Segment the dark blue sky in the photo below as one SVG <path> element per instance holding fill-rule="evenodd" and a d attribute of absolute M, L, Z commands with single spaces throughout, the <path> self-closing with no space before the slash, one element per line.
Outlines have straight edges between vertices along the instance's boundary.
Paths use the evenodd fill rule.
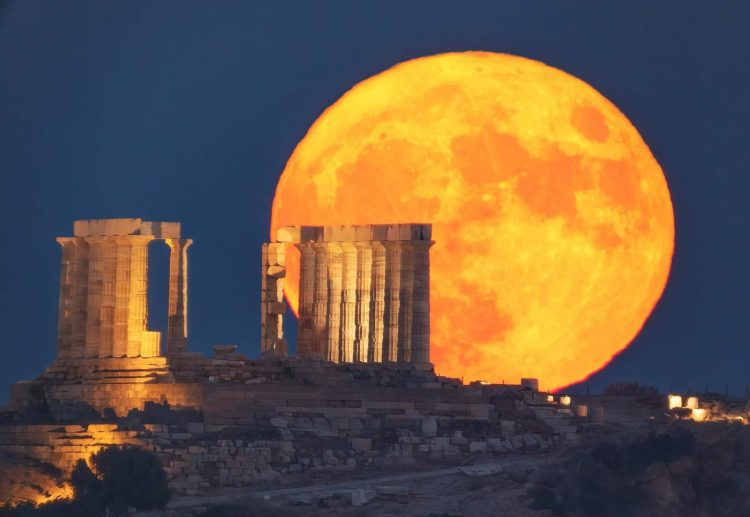
<path fill-rule="evenodd" d="M 540 60 L 585 80 L 613 102 L 634 122 L 665 171 L 675 206 L 677 242 L 671 277 L 663 298 L 634 344 L 590 382 L 594 390 L 616 380 L 637 380 L 662 387 L 742 390 L 750 380 L 749 270 L 750 174 L 750 14 L 745 2 L 704 2 L 390 1 L 369 2 L 137 1 L 132 2 L 0 0 L 0 351 L 0 400 L 5 400 L 9 383 L 34 377 L 54 359 L 60 253 L 54 237 L 71 234 L 73 219 L 138 216 L 153 220 L 182 220 L 185 235 L 196 240 L 190 256 L 190 348 L 205 352 L 214 343 L 235 343 L 250 356 L 259 353 L 259 246 L 266 237 L 275 184 L 292 149 L 321 111 L 357 82 L 403 60 L 434 53 L 475 49 L 506 52 Z"/>

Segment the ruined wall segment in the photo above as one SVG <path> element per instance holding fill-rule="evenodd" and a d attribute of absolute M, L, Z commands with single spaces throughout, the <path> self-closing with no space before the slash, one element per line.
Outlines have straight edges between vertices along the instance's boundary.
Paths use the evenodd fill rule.
<path fill-rule="evenodd" d="M 283 298 L 283 284 L 286 274 L 284 245 L 277 243 L 263 243 L 262 248 L 261 291 L 261 354 L 267 354 L 286 355 L 289 347 L 283 337 L 282 322 L 286 307 Z"/>
<path fill-rule="evenodd" d="M 399 224 L 395 225 L 319 226 L 284 227 L 278 231 L 277 242 L 265 246 L 293 243 L 300 251 L 300 265 L 298 354 L 339 362 L 429 362 L 429 250 L 432 244 L 430 224 Z"/>

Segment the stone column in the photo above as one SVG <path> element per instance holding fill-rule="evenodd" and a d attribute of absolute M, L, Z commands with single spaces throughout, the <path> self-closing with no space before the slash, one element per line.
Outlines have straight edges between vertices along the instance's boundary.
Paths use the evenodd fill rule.
<path fill-rule="evenodd" d="M 90 358 L 99 357 L 101 325 L 101 301 L 103 289 L 103 272 L 104 264 L 103 260 L 104 246 L 104 239 L 95 237 L 91 237 L 86 239 L 89 245 L 89 263 L 87 285 L 88 283 L 88 292 L 86 314 L 86 332 L 84 357 Z"/>
<path fill-rule="evenodd" d="M 326 359 L 335 362 L 339 362 L 341 357 L 340 341 L 341 335 L 341 311 L 342 291 L 343 269 L 343 253 L 341 247 L 334 243 L 328 243 L 327 247 L 328 275 L 328 318 L 327 325 L 328 331 L 326 351 Z"/>
<path fill-rule="evenodd" d="M 374 242 L 369 243 L 372 249 L 371 284 L 370 311 L 369 309 L 370 325 L 370 343 L 368 357 L 368 362 L 381 362 L 385 360 L 384 351 L 384 326 L 386 303 L 385 278 L 386 280 L 386 249 L 382 242 Z"/>
<path fill-rule="evenodd" d="M 313 347 L 312 351 L 315 356 L 322 358 L 328 357 L 328 329 L 327 325 L 328 319 L 328 266 L 327 262 L 328 258 L 327 245 L 319 243 L 312 243 L 315 256 L 315 265 L 313 305 Z"/>
<path fill-rule="evenodd" d="M 412 347 L 412 362 L 430 362 L 430 287 L 429 283 L 430 275 L 430 266 L 429 249 L 435 243 L 431 241 L 413 241 L 411 244 L 414 251 L 413 265 L 414 269 L 413 282 L 413 288 L 411 337 Z"/>
<path fill-rule="evenodd" d="M 286 273 L 285 262 L 285 244 L 279 243 L 265 243 L 262 248 L 261 314 L 261 353 L 273 352 L 282 355 L 287 355 L 287 345 L 283 337 L 283 317 L 286 307 L 283 298 L 283 286 Z"/>
<path fill-rule="evenodd" d="M 316 294 L 315 290 L 316 284 L 315 274 L 316 270 L 316 254 L 312 244 L 308 242 L 296 244 L 296 248 L 300 251 L 300 261 L 299 310 L 297 345 L 297 354 L 304 355 L 309 355 L 314 353 L 315 347 L 315 326 L 314 326 Z"/>
<path fill-rule="evenodd" d="M 101 278 L 102 284 L 100 300 L 99 320 L 99 330 L 100 328 L 98 357 L 112 357 L 113 350 L 115 319 L 115 288 L 116 276 L 117 250 L 117 237 L 107 237 L 102 239 L 101 256 Z"/>
<path fill-rule="evenodd" d="M 400 241 L 384 241 L 384 245 L 386 249 L 385 294 L 383 361 L 398 361 L 399 326 L 401 278 L 401 251 L 402 247 Z"/>
<path fill-rule="evenodd" d="M 165 239 L 166 244 L 170 247 L 170 267 L 167 342 L 167 354 L 181 353 L 186 351 L 187 338 L 188 264 L 187 250 L 193 242 L 191 239 Z"/>
<path fill-rule="evenodd" d="M 128 352 L 128 337 L 130 302 L 131 253 L 132 249 L 130 237 L 116 237 L 117 247 L 114 284 L 114 332 L 111 356 L 116 357 L 126 357 Z"/>
<path fill-rule="evenodd" d="M 62 246 L 61 260 L 60 283 L 57 349 L 57 358 L 64 359 L 72 357 L 73 326 L 75 307 L 74 303 L 75 291 L 75 283 L 77 276 L 76 246 L 74 238 L 58 238 L 57 242 Z"/>
<path fill-rule="evenodd" d="M 358 261 L 357 268 L 357 285 L 356 316 L 356 332 L 354 352 L 354 361 L 361 362 L 366 362 L 371 361 L 370 356 L 370 334 L 371 324 L 370 320 L 371 302 L 372 274 L 372 246 L 368 243 L 359 242 L 356 244 Z"/>
<path fill-rule="evenodd" d="M 128 324 L 128 338 L 127 357 L 153 357 L 159 355 L 161 333 L 147 330 L 148 316 L 148 301 L 147 297 L 148 279 L 148 246 L 153 237 L 149 236 L 128 236 L 131 243 L 130 272 L 130 290 Z"/>
<path fill-rule="evenodd" d="M 355 342 L 357 334 L 357 325 L 356 320 L 358 268 L 357 249 L 352 243 L 346 242 L 341 244 L 343 256 L 342 265 L 342 283 L 340 344 L 341 348 L 340 362 L 351 362 L 355 361 Z"/>
<path fill-rule="evenodd" d="M 400 280 L 399 303 L 398 334 L 399 345 L 397 353 L 398 361 L 403 362 L 412 362 L 412 338 L 414 271 L 414 250 L 413 241 L 401 241 L 401 246 L 400 265 L 401 263 Z"/>
<path fill-rule="evenodd" d="M 72 335 L 70 358 L 85 358 L 86 352 L 87 314 L 88 302 L 89 252 L 89 244 L 84 238 L 74 238 L 72 242 L 75 244 L 75 274 L 73 300 Z"/>

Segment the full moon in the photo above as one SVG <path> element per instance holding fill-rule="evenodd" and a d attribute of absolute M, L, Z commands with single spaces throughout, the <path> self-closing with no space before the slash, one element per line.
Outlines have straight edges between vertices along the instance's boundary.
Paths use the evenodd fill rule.
<path fill-rule="evenodd" d="M 674 241 L 673 209 L 664 173 L 638 132 L 618 108 L 585 82 L 540 62 L 506 54 L 469 52 L 442 54 L 406 61 L 359 83 L 323 112 L 294 150 L 279 181 L 272 209 L 271 234 L 280 226 L 432 222 L 435 244 L 431 251 L 431 359 L 439 374 L 471 380 L 517 383 L 521 377 L 538 377 L 543 388 L 553 390 L 581 381 L 606 365 L 635 338 L 663 292 L 670 270 Z M 292 246 L 288 251 L 285 297 L 296 314 L 298 300 L 299 254 Z"/>

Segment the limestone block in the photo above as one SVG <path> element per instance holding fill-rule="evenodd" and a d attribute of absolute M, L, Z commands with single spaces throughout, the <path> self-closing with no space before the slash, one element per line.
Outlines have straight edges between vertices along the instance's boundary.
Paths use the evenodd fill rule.
<path fill-rule="evenodd" d="M 486 452 L 487 450 L 488 443 L 486 442 L 474 441 L 469 444 L 469 452 L 472 453 L 482 452 Z"/>
<path fill-rule="evenodd" d="M 388 240 L 388 231 L 389 225 L 371 225 L 371 235 L 373 241 L 384 241 Z"/>
<path fill-rule="evenodd" d="M 295 226 L 287 226 L 278 229 L 276 233 L 276 241 L 283 243 L 293 243 L 300 242 L 302 238 L 302 228 Z"/>
<path fill-rule="evenodd" d="M 323 238 L 324 228 L 317 226 L 302 226 L 300 230 L 300 242 L 322 242 Z"/>
<path fill-rule="evenodd" d="M 165 222 L 143 221 L 140 226 L 138 234 L 143 235 L 151 235 L 158 239 L 179 239 L 181 232 L 181 224 L 178 222 Z"/>
<path fill-rule="evenodd" d="M 386 240 L 391 241 L 396 241 L 403 240 L 401 237 L 401 225 L 388 225 L 386 232 Z"/>
<path fill-rule="evenodd" d="M 372 233 L 372 225 L 360 225 L 354 226 L 355 232 L 355 239 L 353 240 L 364 242 L 373 240 Z"/>
<path fill-rule="evenodd" d="M 421 422 L 421 429 L 423 436 L 428 437 L 435 437 L 437 434 L 437 419 L 433 416 L 428 416 L 430 417 L 423 418 Z"/>
<path fill-rule="evenodd" d="M 356 240 L 356 228 L 353 226 L 325 226 L 323 233 L 323 240 L 327 242 L 351 242 Z"/>
<path fill-rule="evenodd" d="M 267 248 L 266 265 L 271 266 L 285 266 L 285 253 L 284 244 L 269 243 Z"/>
<path fill-rule="evenodd" d="M 371 446 L 372 442 L 370 438 L 351 438 L 352 448 L 356 451 L 367 451 L 371 450 Z"/>
<path fill-rule="evenodd" d="M 286 310 L 286 304 L 280 301 L 276 302 L 266 302 L 265 304 L 267 309 L 267 313 L 272 314 L 285 314 Z"/>
<path fill-rule="evenodd" d="M 122 218 L 120 219 L 108 219 L 76 220 L 74 223 L 74 236 L 79 237 L 114 235 L 133 235 L 137 233 L 141 226 L 142 218 Z"/>
<path fill-rule="evenodd" d="M 366 488 L 353 488 L 351 494 L 351 498 L 352 506 L 358 507 L 366 505 L 370 500 L 374 498 L 377 494 L 376 492 L 370 489 Z"/>

